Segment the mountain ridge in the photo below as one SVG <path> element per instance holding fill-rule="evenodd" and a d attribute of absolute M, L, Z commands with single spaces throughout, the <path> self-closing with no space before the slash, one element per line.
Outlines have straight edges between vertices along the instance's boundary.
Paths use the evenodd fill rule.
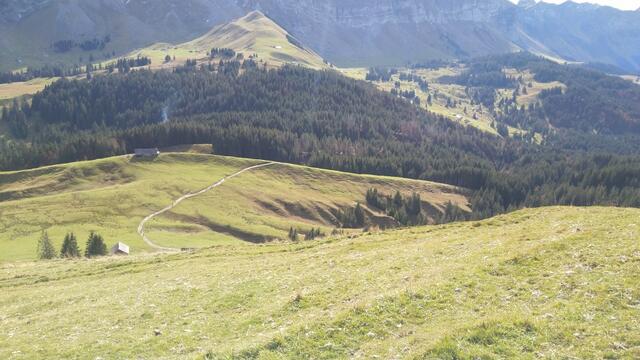
<path fill-rule="evenodd" d="M 517 5 L 505 0 L 460 0 L 380 1 L 373 4 L 360 0 L 341 1 L 327 0 L 308 0 L 304 1 L 278 0 L 227 1 L 217 0 L 160 0 L 151 5 L 142 0 L 67 0 L 23 0 L 17 3 L 5 4 L 0 19 L 0 31 L 7 35 L 0 39 L 0 64 L 4 69 L 48 63 L 52 61 L 77 62 L 80 57 L 99 56 L 106 52 L 120 54 L 158 42 L 176 43 L 190 40 L 207 32 L 214 26 L 228 22 L 258 9 L 327 60 L 340 66 L 400 65 L 436 59 L 463 58 L 522 50 L 527 50 L 569 61 L 609 63 L 633 72 L 640 72 L 640 49 L 630 45 L 640 43 L 640 12 L 620 10 L 608 7 L 568 2 L 560 5 L 525 2 Z M 52 43 L 63 40 L 84 41 L 103 38 L 109 35 L 112 41 L 99 51 L 84 52 L 77 49 L 61 54 L 52 51 Z"/>
<path fill-rule="evenodd" d="M 315 69 L 322 69 L 328 67 L 323 58 L 307 47 L 272 20 L 259 11 L 255 10 L 246 15 L 232 21 L 215 26 L 203 35 L 192 40 L 177 44 L 157 43 L 145 48 L 132 52 L 128 57 L 146 56 L 150 58 L 154 67 L 162 68 L 178 66 L 189 60 L 219 61 L 220 57 L 216 58 L 210 55 L 211 49 L 230 49 L 239 54 L 265 66 L 300 65 Z M 175 60 L 169 62 L 164 61 L 167 54 Z"/>

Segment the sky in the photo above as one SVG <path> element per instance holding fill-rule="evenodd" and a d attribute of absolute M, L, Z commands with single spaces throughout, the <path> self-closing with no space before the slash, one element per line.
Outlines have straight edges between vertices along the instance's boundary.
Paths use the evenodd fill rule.
<path fill-rule="evenodd" d="M 581 0 L 572 0 L 575 2 L 582 3 L 586 2 L 591 3 L 596 3 L 602 5 L 606 5 L 615 7 L 620 9 L 629 10 L 635 10 L 640 8 L 640 0 L 587 0 L 589 1 Z M 554 3 L 562 3 L 566 0 L 545 0 L 545 2 Z M 513 2 L 517 3 L 519 0 L 512 0 Z"/>

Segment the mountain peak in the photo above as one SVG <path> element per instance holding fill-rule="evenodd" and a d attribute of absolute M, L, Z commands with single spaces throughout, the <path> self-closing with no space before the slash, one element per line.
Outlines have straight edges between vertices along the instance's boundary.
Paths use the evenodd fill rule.
<path fill-rule="evenodd" d="M 266 15 L 259 10 L 253 10 L 243 17 L 240 19 L 247 21 L 255 21 L 263 19 L 268 18 Z"/>
<path fill-rule="evenodd" d="M 265 62 L 272 66 L 276 66 L 288 64 L 296 64 L 303 65 L 313 68 L 323 68 L 327 66 L 320 56 L 305 46 L 273 20 L 265 15 L 260 11 L 256 10 L 250 12 L 244 16 L 228 23 L 216 26 L 204 35 L 180 46 L 186 49 L 203 52 L 215 48 L 229 48 L 239 53 L 243 53 L 247 56 L 257 55 L 256 60 Z"/>

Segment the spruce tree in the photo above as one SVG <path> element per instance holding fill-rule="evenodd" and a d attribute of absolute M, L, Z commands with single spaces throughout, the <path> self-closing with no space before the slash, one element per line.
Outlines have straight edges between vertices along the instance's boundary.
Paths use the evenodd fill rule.
<path fill-rule="evenodd" d="M 403 204 L 403 198 L 400 192 L 398 190 L 395 194 L 393 199 L 394 205 L 396 208 L 400 208 Z"/>
<path fill-rule="evenodd" d="M 71 258 L 80 257 L 80 252 L 78 246 L 76 237 L 73 233 L 69 233 L 65 236 L 60 253 L 60 257 L 65 258 Z"/>
<path fill-rule="evenodd" d="M 356 227 L 360 227 L 364 226 L 365 215 L 360 203 L 357 203 L 357 204 L 354 211 L 355 223 Z"/>
<path fill-rule="evenodd" d="M 289 239 L 293 241 L 297 241 L 298 237 L 298 233 L 296 228 L 291 227 L 289 231 Z"/>
<path fill-rule="evenodd" d="M 85 256 L 89 258 L 99 256 L 103 256 L 107 254 L 107 250 L 106 245 L 102 236 L 94 232 L 91 232 L 88 239 L 86 248 L 85 252 Z"/>
<path fill-rule="evenodd" d="M 38 252 L 38 258 L 42 260 L 52 259 L 56 257 L 56 253 L 54 248 L 50 240 L 47 232 L 43 231 L 39 240 L 38 245 L 37 254 Z"/>
<path fill-rule="evenodd" d="M 313 228 L 306 234 L 305 235 L 305 240 L 313 240 L 321 236 L 322 236 L 322 234 L 320 228 L 317 229 Z"/>
<path fill-rule="evenodd" d="M 305 234 L 305 241 L 312 240 L 315 238 L 315 230 L 313 227 L 309 232 Z"/>

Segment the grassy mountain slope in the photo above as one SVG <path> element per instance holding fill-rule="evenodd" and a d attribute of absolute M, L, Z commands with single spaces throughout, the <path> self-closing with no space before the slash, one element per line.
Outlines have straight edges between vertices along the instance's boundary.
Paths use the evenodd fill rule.
<path fill-rule="evenodd" d="M 321 69 L 327 67 L 322 58 L 311 50 L 305 47 L 277 24 L 259 11 L 254 11 L 241 18 L 226 24 L 217 26 L 202 36 L 191 41 L 175 45 L 163 43 L 155 44 L 141 50 L 133 52 L 129 57 L 144 56 L 150 57 L 155 67 L 172 67 L 183 64 L 187 59 L 196 59 L 208 62 L 208 53 L 214 48 L 229 48 L 248 57 L 252 55 L 257 55 L 256 61 L 263 61 L 272 66 L 281 66 L 285 64 L 297 64 L 316 69 Z M 166 54 L 177 59 L 164 65 Z"/>
<path fill-rule="evenodd" d="M 18 98 L 32 95 L 40 91 L 50 84 L 57 80 L 56 78 L 51 78 L 47 79 L 43 78 L 37 78 L 29 81 L 5 84 L 0 84 L 0 106 L 11 104 L 14 98 Z"/>
<path fill-rule="evenodd" d="M 0 39 L 0 68 L 6 70 L 30 66 L 38 66 L 55 63 L 77 63 L 81 57 L 86 61 L 91 54 L 96 60 L 108 58 L 114 52 L 121 55 L 156 42 L 179 42 L 194 38 L 202 34 L 215 25 L 221 24 L 248 13 L 229 1 L 193 0 L 176 2 L 172 0 L 156 0 L 151 7 L 148 2 L 143 0 L 113 1 L 91 0 L 23 0 L 1 3 L 0 30 L 3 35 Z M 97 38 L 101 39 L 108 35 L 112 39 L 103 50 L 83 51 L 76 47 L 69 52 L 61 53 L 53 51 L 52 44 L 57 41 L 68 40 L 80 42 Z"/>
<path fill-rule="evenodd" d="M 287 64 L 304 66 L 313 69 L 325 69 L 330 67 L 316 52 L 306 47 L 277 24 L 260 12 L 254 11 L 243 17 L 215 27 L 205 34 L 190 41 L 178 44 L 164 43 L 156 43 L 140 49 L 135 50 L 117 58 L 134 58 L 141 56 L 150 58 L 152 62 L 150 68 L 155 69 L 170 69 L 185 65 L 187 60 L 195 60 L 199 63 L 218 62 L 220 58 L 210 60 L 209 53 L 213 48 L 231 48 L 237 53 L 242 53 L 246 59 L 252 56 L 259 65 L 266 64 L 270 67 L 279 67 Z M 36 78 L 30 81 L 0 84 L 0 105 L 10 103 L 11 99 L 35 94 L 57 79 Z M 116 62 L 110 55 L 108 59 L 101 62 L 105 67 Z M 169 62 L 164 61 L 168 54 L 173 60 Z M 69 58 L 69 64 L 75 63 L 73 58 Z M 82 75 L 75 78 L 84 78 Z M 84 56 L 76 54 L 72 56 Z M 97 71 L 98 74 L 105 71 Z"/>
<path fill-rule="evenodd" d="M 41 231 L 47 230 L 58 248 L 65 233 L 74 230 L 82 240 L 93 230 L 103 233 L 109 245 L 121 240 L 130 245 L 135 253 L 151 250 L 136 233 L 139 222 L 148 215 L 167 206 L 182 195 L 202 189 L 228 175 L 260 161 L 195 154 L 166 154 L 151 162 L 122 157 L 41 168 L 27 171 L 0 173 L 0 260 L 34 259 L 37 240 Z M 238 239 L 254 242 L 264 242 L 276 239 L 285 239 L 291 226 L 306 232 L 312 227 L 320 227 L 327 235 L 337 226 L 334 211 L 365 201 L 365 192 L 373 186 L 389 194 L 399 190 L 404 193 L 419 192 L 426 203 L 433 204 L 431 216 L 436 217 L 448 200 L 465 208 L 467 200 L 452 187 L 421 181 L 354 175 L 283 164 L 247 173 L 200 197 L 187 200 L 170 213 L 155 219 L 147 226 L 147 235 L 162 246 L 197 247 L 235 243 Z M 371 220 L 388 221 L 382 215 L 371 212 Z"/>
<path fill-rule="evenodd" d="M 496 120 L 496 112 L 500 110 L 496 108 L 488 108 L 476 102 L 466 90 L 465 86 L 444 81 L 442 79 L 447 77 L 458 76 L 465 72 L 468 68 L 462 64 L 450 63 L 437 68 L 418 68 L 414 69 L 400 68 L 397 74 L 392 75 L 389 81 L 371 81 L 377 88 L 383 91 L 390 92 L 393 88 L 397 91 L 414 91 L 416 96 L 420 99 L 420 107 L 429 111 L 466 126 L 472 126 L 481 130 L 498 136 L 498 130 L 492 125 Z M 542 91 L 557 88 L 566 89 L 566 85 L 558 81 L 536 81 L 531 71 L 506 68 L 502 71 L 509 76 L 515 78 L 522 78 L 524 83 L 530 85 L 527 89 L 527 94 L 519 94 L 516 100 L 517 104 L 528 106 L 539 101 L 539 96 Z M 341 73 L 349 77 L 364 81 L 369 70 L 365 68 L 351 68 L 349 69 L 341 69 Z M 505 88 L 496 88 L 496 102 L 512 98 L 513 90 Z M 411 75 L 424 79 L 429 85 L 429 89 L 421 89 L 417 83 L 401 78 L 401 75 Z M 521 134 L 526 134 L 527 131 L 516 127 L 508 126 L 510 135 Z M 430 96 L 432 100 L 431 104 L 427 103 Z"/>
<path fill-rule="evenodd" d="M 639 292 L 637 283 L 640 261 L 638 210 L 602 208 L 548 208 L 521 211 L 480 222 L 426 227 L 300 244 L 277 244 L 249 247 L 221 246 L 191 254 L 149 256 L 91 261 L 63 261 L 5 264 L 0 267 L 0 358 L 25 357 L 179 358 L 192 357 L 223 358 L 233 354 L 237 358 L 405 358 L 428 359 L 513 358 L 637 358 L 640 354 Z"/>

